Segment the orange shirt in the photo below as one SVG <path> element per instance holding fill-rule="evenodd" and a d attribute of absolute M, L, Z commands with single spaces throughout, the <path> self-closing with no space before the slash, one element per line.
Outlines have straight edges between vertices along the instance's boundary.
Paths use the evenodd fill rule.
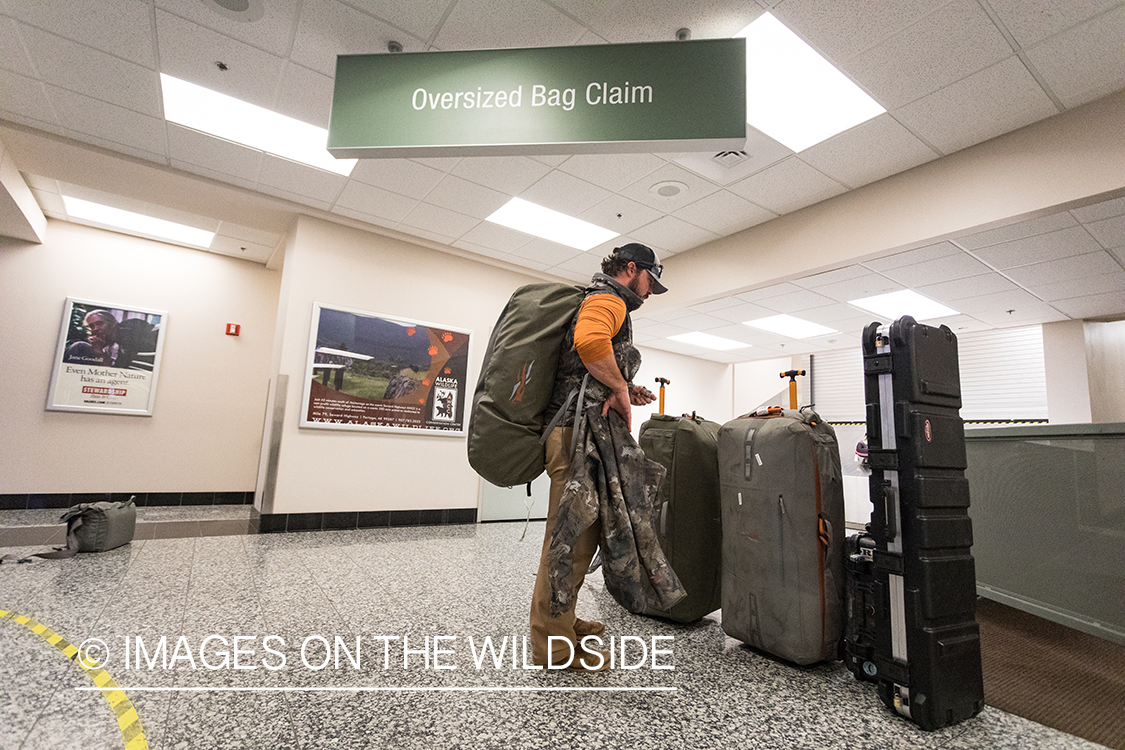
<path fill-rule="evenodd" d="M 574 333 L 575 347 L 583 363 L 595 362 L 613 354 L 611 338 L 617 334 L 624 322 L 627 312 L 625 302 L 613 294 L 597 294 L 587 298 L 580 307 Z"/>

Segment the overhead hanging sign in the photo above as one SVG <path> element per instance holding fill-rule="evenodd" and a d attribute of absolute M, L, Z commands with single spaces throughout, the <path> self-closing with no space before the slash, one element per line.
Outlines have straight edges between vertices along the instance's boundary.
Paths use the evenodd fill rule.
<path fill-rule="evenodd" d="M 338 158 L 555 154 L 735 150 L 743 148 L 746 132 L 746 89 L 745 42 L 744 38 L 637 44 L 338 56 L 327 149 Z"/>

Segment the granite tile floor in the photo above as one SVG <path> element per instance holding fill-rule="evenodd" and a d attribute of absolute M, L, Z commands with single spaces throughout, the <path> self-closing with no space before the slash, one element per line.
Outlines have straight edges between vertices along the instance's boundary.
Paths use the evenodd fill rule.
<path fill-rule="evenodd" d="M 105 669 L 134 704 L 150 748 L 181 750 L 188 748 L 696 748 L 1004 748 L 1070 750 L 1101 747 L 992 708 L 954 727 L 927 733 L 884 709 L 870 684 L 857 683 L 840 662 L 799 669 L 764 656 L 723 635 L 717 613 L 694 625 L 676 625 L 626 613 L 606 592 L 599 572 L 591 575 L 580 596 L 579 614 L 604 621 L 619 651 L 623 635 L 627 667 L 593 675 L 524 670 L 519 648 L 513 662 L 510 639 L 524 636 L 543 523 L 533 523 L 524 542 L 518 542 L 523 523 L 141 540 L 110 552 L 62 560 L 0 566 L 0 609 L 40 621 L 74 644 L 98 637 L 109 648 Z M 92 690 L 91 676 L 10 615 L 0 622 L 0 749 L 121 748 L 126 744 L 106 696 Z M 502 661 L 475 663 L 485 636 L 497 644 L 508 637 Z M 27 554 L 33 547 L 2 547 L 0 553 Z"/>

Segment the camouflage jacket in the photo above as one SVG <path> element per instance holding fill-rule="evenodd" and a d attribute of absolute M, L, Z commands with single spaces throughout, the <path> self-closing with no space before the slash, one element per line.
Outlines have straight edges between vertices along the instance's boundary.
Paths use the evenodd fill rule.
<path fill-rule="evenodd" d="M 621 327 L 611 340 L 616 361 L 621 372 L 627 382 L 631 382 L 641 364 L 640 354 L 633 345 L 630 313 L 639 307 L 643 300 L 629 289 L 605 274 L 597 273 L 593 277 L 586 294 L 587 298 L 596 294 L 614 294 L 625 302 L 627 310 L 626 318 Z M 572 391 L 578 391 L 584 377 L 588 372 L 574 345 L 574 335 L 578 317 L 576 314 L 563 340 L 551 399 L 545 413 L 550 420 L 563 405 Z M 584 400 L 585 406 L 600 405 L 611 395 L 609 389 L 599 381 L 592 377 L 588 380 Z M 557 425 L 561 427 L 574 426 L 576 405 L 572 403 Z"/>
<path fill-rule="evenodd" d="M 572 551 L 574 542 L 586 529 L 600 521 L 601 533 L 599 541 L 606 588 L 630 612 L 641 613 L 648 607 L 666 611 L 687 595 L 660 546 L 657 535 L 655 505 L 667 471 L 662 465 L 648 459 L 627 428 L 623 419 L 612 409 L 602 417 L 600 404 L 588 407 L 578 429 L 576 452 L 572 459 L 549 544 L 548 571 L 551 587 L 550 611 L 556 616 L 572 608 L 575 574 Z"/>

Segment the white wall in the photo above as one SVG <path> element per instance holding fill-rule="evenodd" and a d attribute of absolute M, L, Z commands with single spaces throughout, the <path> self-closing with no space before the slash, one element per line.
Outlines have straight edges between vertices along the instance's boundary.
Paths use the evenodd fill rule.
<path fill-rule="evenodd" d="M 1044 354 L 1044 365 L 1049 421 L 1054 424 L 1091 423 L 1090 394 L 1084 326 L 1084 322 L 1071 320 L 1042 325 Z"/>
<path fill-rule="evenodd" d="M 777 359 L 761 360 L 733 365 L 734 386 L 732 416 L 736 416 L 750 412 L 763 405 L 778 405 L 788 408 L 789 404 L 788 388 L 789 378 L 780 378 L 779 373 L 793 369 L 807 369 L 806 365 L 796 364 L 794 358 L 786 357 Z M 807 404 L 807 377 L 798 377 L 798 404 Z"/>
<path fill-rule="evenodd" d="M 694 412 L 709 420 L 721 424 L 733 418 L 731 404 L 733 365 L 711 362 L 644 346 L 637 346 L 642 355 L 642 365 L 634 383 L 648 388 L 659 397 L 659 384 L 654 381 L 657 376 L 671 381 L 665 389 L 665 414 L 678 415 Z M 655 401 L 650 407 L 633 407 L 633 435 L 638 434 L 640 425 L 650 414 L 658 411 L 659 401 Z"/>
<path fill-rule="evenodd" d="M 7 321 L 0 334 L 0 350 L 6 353 L 7 366 L 0 369 L 0 457 L 0 493 L 248 491 L 254 488 L 266 395 L 280 275 L 254 263 L 63 222 L 49 221 L 44 245 L 0 239 L 0 319 Z M 69 296 L 168 311 L 167 328 L 152 417 L 45 411 L 44 407 L 65 299 Z M 228 321 L 242 325 L 241 337 L 225 336 Z"/>
<path fill-rule="evenodd" d="M 478 479 L 467 463 L 465 438 L 383 432 L 343 431 L 298 427 L 313 301 L 473 330 L 469 388 L 475 387 L 489 328 L 516 287 L 540 280 L 382 236 L 308 217 L 301 217 L 285 255 L 278 328 L 278 372 L 289 377 L 273 504 L 259 492 L 257 501 L 263 512 L 282 513 L 465 508 L 478 506 Z"/>
<path fill-rule="evenodd" d="M 1125 320 L 1107 323 L 1087 322 L 1084 327 L 1087 352 L 1087 363 L 1092 421 L 1100 423 L 1109 422 L 1125 422 Z"/>

